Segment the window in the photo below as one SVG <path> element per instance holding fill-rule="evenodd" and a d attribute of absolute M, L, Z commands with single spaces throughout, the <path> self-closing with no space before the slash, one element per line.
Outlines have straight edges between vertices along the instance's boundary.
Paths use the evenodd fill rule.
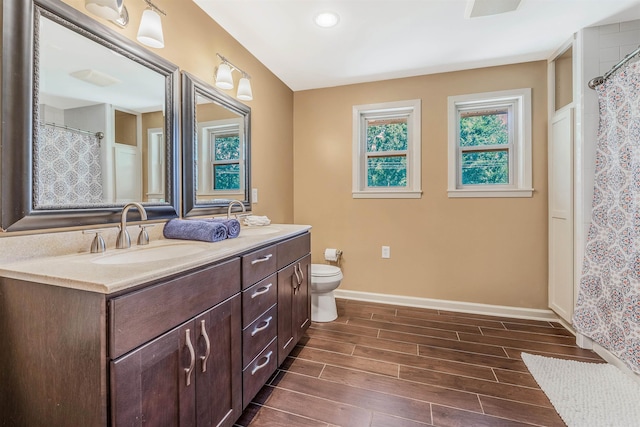
<path fill-rule="evenodd" d="M 197 182 L 197 195 L 202 198 L 213 197 L 230 197 L 244 193 L 244 173 L 243 132 L 242 121 L 237 119 L 228 119 L 199 123 L 199 129 L 200 141 L 195 159 Z"/>
<path fill-rule="evenodd" d="M 448 97 L 449 110 L 448 191 L 449 197 L 532 197 L 531 148 L 531 89 L 519 89 L 515 90 Z"/>
<path fill-rule="evenodd" d="M 421 136 L 420 123 L 421 115 L 420 100 L 405 101 L 353 106 L 353 198 L 417 198 L 421 197 L 420 150 Z"/>

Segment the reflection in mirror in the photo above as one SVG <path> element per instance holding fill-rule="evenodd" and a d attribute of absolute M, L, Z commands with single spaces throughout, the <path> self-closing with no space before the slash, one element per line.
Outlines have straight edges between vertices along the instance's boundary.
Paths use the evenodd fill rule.
<path fill-rule="evenodd" d="M 3 0 L 2 95 L 2 192 L 1 228 L 11 231 L 116 223 L 122 206 L 129 201 L 144 202 L 149 219 L 177 217 L 177 166 L 178 70 L 176 66 L 59 0 Z"/>
<path fill-rule="evenodd" d="M 122 204 L 132 201 L 149 202 L 148 179 L 143 179 L 143 165 L 147 164 L 148 151 L 144 149 L 150 121 L 163 130 L 164 76 L 113 51 L 104 46 L 40 15 L 38 37 L 39 54 L 38 73 L 38 108 L 35 112 L 40 124 L 34 131 L 34 209 Z M 166 198 L 164 194 L 157 194 L 157 188 L 152 201 L 161 202 Z M 162 175 L 162 171 L 147 170 L 147 174 Z M 161 162 L 153 167 L 162 167 Z"/>
<path fill-rule="evenodd" d="M 183 142 L 184 170 L 184 216 L 225 213 L 231 200 L 241 200 L 248 212 L 250 209 L 250 164 L 249 160 L 250 138 L 250 108 L 191 75 L 183 71 Z"/>

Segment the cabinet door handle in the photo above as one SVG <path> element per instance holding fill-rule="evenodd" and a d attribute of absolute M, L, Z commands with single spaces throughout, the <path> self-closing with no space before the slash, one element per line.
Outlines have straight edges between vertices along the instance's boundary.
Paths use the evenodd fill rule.
<path fill-rule="evenodd" d="M 256 335 L 258 333 L 268 328 L 273 318 L 274 317 L 270 316 L 262 322 L 261 323 L 261 324 L 264 323 L 264 325 L 259 327 L 256 324 L 256 326 L 252 332 L 251 335 L 252 337 Z"/>
<path fill-rule="evenodd" d="M 201 320 L 201 335 L 204 339 L 206 344 L 206 351 L 205 355 L 200 357 L 200 358 L 202 362 L 202 372 L 205 373 L 207 368 L 207 361 L 210 355 L 211 348 L 210 344 L 210 340 L 206 330 L 205 319 Z"/>
<path fill-rule="evenodd" d="M 298 267 L 295 263 L 294 266 L 294 273 L 296 277 L 296 281 L 298 286 L 301 282 L 300 275 L 299 277 L 298 271 Z M 294 293 L 297 289 L 297 286 L 292 284 L 294 289 Z"/>
<path fill-rule="evenodd" d="M 266 361 L 263 363 L 259 365 L 256 365 L 251 371 L 251 375 L 254 375 L 256 372 L 265 367 L 269 364 L 271 356 L 272 356 L 273 352 L 274 351 L 270 351 L 264 356 L 266 357 Z"/>
<path fill-rule="evenodd" d="M 269 260 L 273 255 L 274 254 L 268 254 L 260 258 L 256 259 L 251 262 L 252 265 L 259 263 L 265 262 Z"/>
<path fill-rule="evenodd" d="M 301 278 L 299 282 L 299 285 L 301 285 L 304 280 L 304 273 L 302 267 L 300 263 L 298 263 L 298 269 L 300 272 Z"/>
<path fill-rule="evenodd" d="M 195 364 L 195 355 L 194 348 L 191 342 L 190 329 L 186 329 L 186 344 L 189 350 L 190 354 L 190 364 L 189 368 L 185 368 L 184 370 L 186 374 L 186 387 L 190 386 L 191 382 L 191 374 L 194 368 Z"/>
<path fill-rule="evenodd" d="M 256 290 L 251 296 L 252 299 L 260 295 L 262 295 L 268 292 L 270 292 L 269 291 L 273 284 L 271 283 L 269 283 L 269 284 Z"/>

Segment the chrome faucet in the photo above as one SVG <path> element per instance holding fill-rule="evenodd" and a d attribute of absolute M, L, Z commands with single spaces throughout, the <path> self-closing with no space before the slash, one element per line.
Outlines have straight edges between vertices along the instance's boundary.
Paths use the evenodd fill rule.
<path fill-rule="evenodd" d="M 117 237 L 116 244 L 116 248 L 119 249 L 130 248 L 131 244 L 130 240 L 130 236 L 127 230 L 127 215 L 130 208 L 133 207 L 137 208 L 143 221 L 147 220 L 147 213 L 143 206 L 140 203 L 132 202 L 125 205 L 122 211 L 121 215 L 120 230 Z M 142 229 L 138 238 L 138 244 L 141 245 L 148 244 L 148 236 L 144 227 L 141 227 Z M 145 240 L 145 235 L 146 237 L 146 243 Z"/>
<path fill-rule="evenodd" d="M 227 212 L 227 219 L 230 219 L 232 208 L 235 204 L 240 205 L 241 208 L 243 213 L 246 213 L 246 209 L 243 203 L 237 200 L 232 200 L 229 204 Z"/>

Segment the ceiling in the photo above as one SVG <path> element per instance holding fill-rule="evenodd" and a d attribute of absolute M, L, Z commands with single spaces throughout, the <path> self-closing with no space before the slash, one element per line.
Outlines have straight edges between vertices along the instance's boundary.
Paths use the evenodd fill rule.
<path fill-rule="evenodd" d="M 295 91 L 474 68 L 546 59 L 581 28 L 618 22 L 640 19 L 640 0 L 522 0 L 516 11 L 468 19 L 464 17 L 469 0 L 192 0 L 197 4 L 287 85 Z M 341 18 L 338 25 L 330 29 L 318 27 L 314 22 L 315 14 L 327 10 L 337 12 Z"/>

